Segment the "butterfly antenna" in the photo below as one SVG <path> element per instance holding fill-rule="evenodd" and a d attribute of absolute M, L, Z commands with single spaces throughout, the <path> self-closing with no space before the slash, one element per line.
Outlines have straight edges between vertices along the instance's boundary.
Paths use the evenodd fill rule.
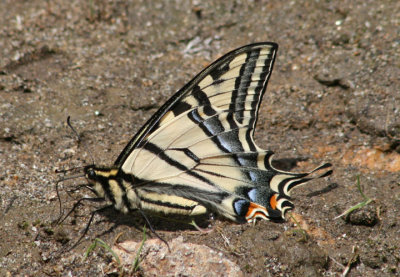
<path fill-rule="evenodd" d="M 169 252 L 171 252 L 171 250 L 169 246 L 168 242 L 159 235 L 158 234 L 154 229 L 150 222 L 148 218 L 145 214 L 141 209 L 138 209 L 141 215 L 142 215 L 146 222 L 149 227 L 150 231 L 159 239 L 163 242 L 165 243 L 168 248 Z"/>
<path fill-rule="evenodd" d="M 71 129 L 73 131 L 77 138 L 78 143 L 82 142 L 81 137 L 72 125 L 70 121 L 71 117 L 69 115 L 67 118 L 67 124 Z"/>
<path fill-rule="evenodd" d="M 76 175 L 62 178 L 58 180 L 57 181 L 55 186 L 56 190 L 56 192 L 59 203 L 60 214 L 59 217 L 56 222 L 60 222 L 60 220 L 62 217 L 63 216 L 62 203 L 59 191 L 59 183 L 60 183 L 66 180 L 74 179 L 84 177 L 83 173 L 79 175 Z M 64 170 L 57 170 L 56 168 L 56 173 L 63 173 L 74 170 L 77 168 L 72 168 L 74 169 Z"/>
<path fill-rule="evenodd" d="M 80 170 L 84 169 L 84 166 L 78 166 L 80 167 L 75 167 L 68 169 L 55 169 L 55 173 L 60 174 L 60 173 L 64 173 L 64 174 L 71 171 Z M 71 178 L 67 177 L 67 179 L 61 179 L 59 180 L 60 182 L 65 180 L 70 179 L 81 177 L 83 176 L 72 176 Z"/>

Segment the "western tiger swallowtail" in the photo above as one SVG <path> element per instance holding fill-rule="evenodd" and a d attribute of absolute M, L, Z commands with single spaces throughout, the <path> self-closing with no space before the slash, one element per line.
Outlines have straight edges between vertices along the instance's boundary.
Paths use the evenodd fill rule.
<path fill-rule="evenodd" d="M 111 167 L 89 166 L 85 167 L 84 172 L 91 188 L 100 197 L 111 201 L 116 209 L 125 213 L 137 209 L 154 211 L 169 214 L 197 215 L 212 212 L 239 223 L 253 222 L 258 218 L 269 220 L 284 220 L 285 213 L 294 207 L 290 199 L 292 189 L 312 179 L 326 176 L 332 173 L 331 164 L 325 164 L 307 173 L 293 173 L 276 169 L 271 164 L 273 152 L 258 148 L 253 138 L 259 107 L 271 73 L 278 47 L 277 43 L 265 42 L 247 45 L 232 51 L 217 60 L 202 71 L 167 101 L 147 122 L 131 140 Z"/>

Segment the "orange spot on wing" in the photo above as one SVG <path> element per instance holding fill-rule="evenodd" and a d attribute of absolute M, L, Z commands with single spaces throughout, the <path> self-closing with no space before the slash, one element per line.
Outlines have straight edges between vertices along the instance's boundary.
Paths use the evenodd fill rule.
<path fill-rule="evenodd" d="M 256 217 L 257 215 L 261 215 L 264 217 L 266 217 L 268 214 L 267 210 L 262 206 L 252 202 L 250 202 L 250 205 L 246 214 L 246 218 L 248 219 L 252 219 Z"/>
<path fill-rule="evenodd" d="M 275 193 L 270 199 L 270 202 L 271 208 L 275 210 L 277 206 L 277 199 L 276 199 L 277 197 Z"/>
<path fill-rule="evenodd" d="M 247 217 L 251 216 L 253 210 L 258 208 L 258 205 L 252 202 L 250 202 L 250 205 L 246 214 L 246 218 L 249 218 Z"/>

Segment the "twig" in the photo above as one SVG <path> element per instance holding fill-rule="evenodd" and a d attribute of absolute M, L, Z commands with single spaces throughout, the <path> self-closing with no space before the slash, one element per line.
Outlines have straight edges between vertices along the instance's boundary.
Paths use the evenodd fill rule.
<path fill-rule="evenodd" d="M 354 263 L 357 261 L 358 257 L 358 255 L 357 250 L 355 246 L 353 246 L 352 251 L 353 255 L 352 256 L 348 262 L 343 272 L 342 273 L 341 277 L 346 277 Z"/>

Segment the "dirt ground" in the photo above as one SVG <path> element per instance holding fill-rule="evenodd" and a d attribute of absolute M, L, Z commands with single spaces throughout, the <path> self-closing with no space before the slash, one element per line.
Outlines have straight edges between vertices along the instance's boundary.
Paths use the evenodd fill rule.
<path fill-rule="evenodd" d="M 334 165 L 334 175 L 295 190 L 293 219 L 283 223 L 259 222 L 254 226 L 237 224 L 217 218 L 210 221 L 216 230 L 205 235 L 164 219 L 150 218 L 157 232 L 167 241 L 182 235 L 184 241 L 207 246 L 218 251 L 239 266 L 244 275 L 261 276 L 400 276 L 400 5 L 400 1 L 234 1 L 230 3 L 209 1 L 40 1 L 18 1 L 4 0 L 0 5 L 0 276 L 102 276 L 112 257 L 103 249 L 97 247 L 84 262 L 81 258 L 96 236 L 111 245 L 120 232 L 120 240 L 142 241 L 143 220 L 139 214 L 123 216 L 111 209 L 97 215 L 82 243 L 71 250 L 66 249 L 77 240 L 88 222 L 91 212 L 103 203 L 84 203 L 60 225 L 52 224 L 60 215 L 55 183 L 65 175 L 55 173 L 55 169 L 66 169 L 92 164 L 112 164 L 126 143 L 157 108 L 204 67 L 221 55 L 237 47 L 254 42 L 273 41 L 279 44 L 278 58 L 260 112 L 256 134 L 257 145 L 265 149 L 273 150 L 280 165 L 294 171 L 304 171 L 327 160 Z M 86 181 L 82 178 L 63 182 L 59 185 L 63 210 L 67 212 L 81 195 L 91 195 L 88 190 L 66 193 L 69 189 Z M 358 176 L 363 193 L 373 201 L 346 217 L 334 219 L 347 209 L 365 200 L 355 184 Z M 82 138 L 81 144 L 66 123 L 67 115 Z"/>

